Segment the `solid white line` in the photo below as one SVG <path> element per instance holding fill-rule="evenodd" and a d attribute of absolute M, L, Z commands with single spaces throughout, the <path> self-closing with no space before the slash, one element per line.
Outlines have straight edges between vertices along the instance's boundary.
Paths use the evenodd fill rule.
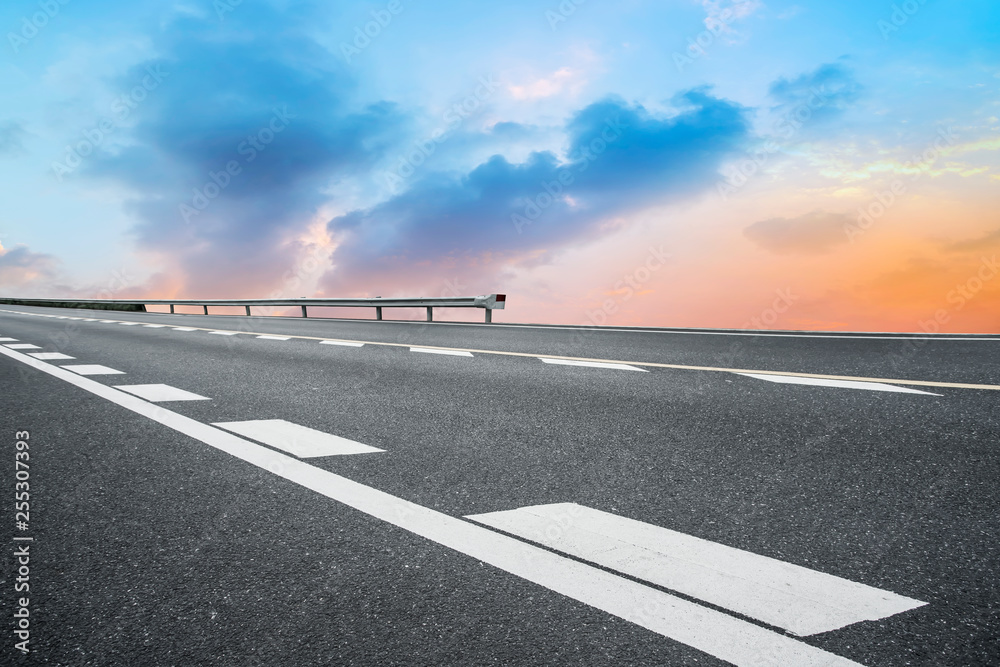
<path fill-rule="evenodd" d="M 321 340 L 319 344 L 333 345 L 353 347 L 362 347 L 365 343 L 345 341 Z"/>
<path fill-rule="evenodd" d="M 644 372 L 648 372 L 647 370 L 631 365 L 614 363 L 602 362 L 580 361 L 564 359 L 556 359 L 541 357 L 537 357 L 542 361 L 549 364 L 576 366 L 621 370 Z"/>
<path fill-rule="evenodd" d="M 94 364 L 81 364 L 79 365 L 64 365 L 59 367 L 83 375 L 97 375 L 124 374 L 124 372 L 106 366 Z"/>
<path fill-rule="evenodd" d="M 0 348 L 0 353 L 73 384 L 114 403 L 286 479 L 384 521 L 544 587 L 739 666 L 788 665 L 824 667 L 856 667 L 860 664 L 753 624 L 492 531 L 377 490 L 306 463 L 88 379 L 77 376 L 14 351 Z"/>
<path fill-rule="evenodd" d="M 144 384 L 142 385 L 116 385 L 115 388 L 132 394 L 151 402 L 177 401 L 198 400 L 210 400 L 209 398 L 167 385 L 163 384 Z"/>
<path fill-rule="evenodd" d="M 941 396 L 941 394 L 907 388 L 902 386 L 873 382 L 868 382 L 778 375 L 745 373 L 736 374 L 776 383 L 807 385 L 840 388 L 918 394 Z"/>
<path fill-rule="evenodd" d="M 52 352 L 43 352 L 41 353 L 27 353 L 32 357 L 43 360 L 67 360 L 74 359 L 76 358 L 62 353 Z"/>
<path fill-rule="evenodd" d="M 465 351 L 456 350 L 436 349 L 431 348 L 409 347 L 410 351 L 414 352 L 454 356 L 473 357 L 472 353 Z"/>
<path fill-rule="evenodd" d="M 5 344 L 5 347 L 12 349 L 39 349 L 41 347 L 33 344 L 23 343 L 16 343 L 12 344 Z"/>
<path fill-rule="evenodd" d="M 286 341 L 290 339 L 290 337 L 277 336 L 267 335 L 260 335 L 255 337 L 258 339 L 275 340 L 282 341 Z"/>
<path fill-rule="evenodd" d="M 880 619 L 922 606 L 926 603 L 831 575 L 649 524 L 572 503 L 559 503 L 470 516 L 468 518 L 635 577 L 785 629 L 802 636 L 831 631 L 857 622 Z"/>
<path fill-rule="evenodd" d="M 347 455 L 382 452 L 383 450 L 337 436 L 280 419 L 258 420 L 214 423 L 214 425 L 280 449 L 300 458 L 308 458 L 339 455 Z"/>

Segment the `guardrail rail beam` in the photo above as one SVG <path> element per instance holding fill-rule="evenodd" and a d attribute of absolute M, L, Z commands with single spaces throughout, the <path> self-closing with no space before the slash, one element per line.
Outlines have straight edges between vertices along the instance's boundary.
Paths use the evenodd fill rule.
<path fill-rule="evenodd" d="M 237 299 L 130 299 L 126 300 L 106 299 L 48 299 L 0 297 L 0 303 L 14 305 L 99 309 L 146 312 L 146 305 L 168 305 L 170 314 L 175 314 L 175 306 L 201 306 L 204 315 L 209 315 L 209 306 L 243 306 L 247 317 L 251 316 L 251 306 L 300 306 L 303 319 L 308 317 L 307 306 L 336 307 L 375 307 L 376 320 L 383 321 L 383 308 L 403 308 L 426 307 L 426 321 L 433 322 L 433 308 L 481 308 L 485 310 L 485 323 L 492 323 L 492 310 L 505 309 L 506 295 L 492 294 L 468 297 L 347 298 L 341 299 L 303 297 L 299 298 Z"/>

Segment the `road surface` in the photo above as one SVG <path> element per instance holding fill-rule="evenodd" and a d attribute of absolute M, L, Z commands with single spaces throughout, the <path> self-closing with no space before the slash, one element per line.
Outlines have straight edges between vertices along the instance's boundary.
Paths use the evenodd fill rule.
<path fill-rule="evenodd" d="M 15 517 L 14 497 L 6 502 L 9 544 L 2 571 L 5 609 L 27 609 L 26 633 L 7 632 L 4 664 L 117 665 L 989 665 L 1000 657 L 999 336 L 818 335 L 178 315 L 2 306 L 0 314 L 4 494 L 28 476 L 30 517 Z M 30 456 L 15 459 L 19 438 Z M 31 589 L 14 592 L 19 575 Z"/>

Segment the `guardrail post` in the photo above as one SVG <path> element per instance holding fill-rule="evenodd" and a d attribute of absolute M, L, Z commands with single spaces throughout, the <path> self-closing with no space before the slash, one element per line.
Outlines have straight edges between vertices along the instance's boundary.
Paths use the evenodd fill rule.
<path fill-rule="evenodd" d="M 249 305 L 248 304 L 245 308 L 246 312 L 246 316 L 251 316 L 251 309 Z"/>
<path fill-rule="evenodd" d="M 206 304 L 204 305 L 203 306 L 204 314 L 207 315 L 208 315 L 208 305 Z"/>
<path fill-rule="evenodd" d="M 433 321 L 433 309 L 431 306 L 427 306 L 426 311 L 426 321 L 430 322 Z"/>
<path fill-rule="evenodd" d="M 302 317 L 305 318 L 307 317 L 307 307 L 306 305 L 302 305 L 301 307 L 302 313 Z"/>
<path fill-rule="evenodd" d="M 486 307 L 485 312 L 485 322 L 487 323 L 491 323 L 492 321 L 492 310 Z"/>
<path fill-rule="evenodd" d="M 377 321 L 381 321 L 383 319 L 382 314 L 382 307 L 380 306 L 376 306 L 376 319 Z"/>
<path fill-rule="evenodd" d="M 170 304 L 169 306 L 169 310 L 170 314 L 174 314 L 175 312 L 174 308 L 174 304 Z"/>

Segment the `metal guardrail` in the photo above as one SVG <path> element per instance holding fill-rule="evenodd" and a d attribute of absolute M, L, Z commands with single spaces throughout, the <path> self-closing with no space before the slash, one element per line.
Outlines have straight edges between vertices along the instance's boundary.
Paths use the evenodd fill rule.
<path fill-rule="evenodd" d="M 382 308 L 426 307 L 427 321 L 433 321 L 433 308 L 485 308 L 485 323 L 491 323 L 493 309 L 504 309 L 506 296 L 502 294 L 492 294 L 469 297 L 405 298 L 348 298 L 340 299 L 318 298 L 220 299 L 129 299 L 125 300 L 105 299 L 34 299 L 0 298 L 1 304 L 76 308 L 91 307 L 99 309 L 146 312 L 145 305 L 169 305 L 171 314 L 175 313 L 175 305 L 202 306 L 204 314 L 208 314 L 208 306 L 245 306 L 246 315 L 251 316 L 251 306 L 300 306 L 304 317 L 308 317 L 307 306 L 338 307 L 374 307 L 376 311 L 376 320 L 382 320 Z"/>

